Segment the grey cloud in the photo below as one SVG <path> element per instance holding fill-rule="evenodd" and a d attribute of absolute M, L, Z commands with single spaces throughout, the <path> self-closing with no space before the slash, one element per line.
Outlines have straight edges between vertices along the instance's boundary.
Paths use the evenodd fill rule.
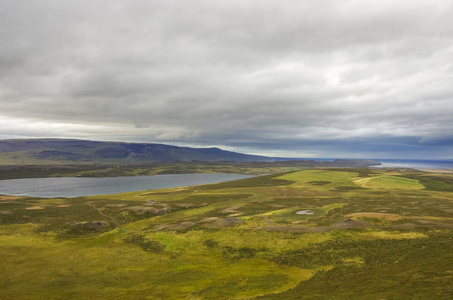
<path fill-rule="evenodd" d="M 351 154 L 353 147 L 339 145 L 362 145 L 355 148 L 379 151 L 381 144 L 400 153 L 427 149 L 436 155 L 443 155 L 452 148 L 453 106 L 453 74 L 451 60 L 453 56 L 452 5 L 449 1 L 380 1 L 372 4 L 362 1 L 255 1 L 251 0 L 231 1 L 105 1 L 22 1 L 2 0 L 0 5 L 0 116 L 7 118 L 0 130 L 0 137 L 17 136 L 32 136 L 45 135 L 51 132 L 60 137 L 139 140 L 207 145 L 222 145 L 255 151 L 309 148 L 314 152 L 335 154 L 335 148 Z M 40 121 L 41 128 L 30 131 L 22 126 L 28 121 Z M 411 143 L 397 144 L 399 139 L 409 139 Z M 434 146 L 424 141 L 443 140 Z M 74 125 L 49 130 L 67 123 Z"/>

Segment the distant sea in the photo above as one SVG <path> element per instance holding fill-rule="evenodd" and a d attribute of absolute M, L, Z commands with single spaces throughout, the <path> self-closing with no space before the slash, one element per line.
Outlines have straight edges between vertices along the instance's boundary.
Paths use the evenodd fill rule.
<path fill-rule="evenodd" d="M 374 166 L 372 167 L 384 168 L 389 167 L 387 168 L 396 167 L 408 168 L 419 169 L 453 169 L 453 161 L 449 160 L 410 160 L 388 159 L 373 159 L 380 162 L 383 164 Z"/>
<path fill-rule="evenodd" d="M 370 167 L 385 168 L 393 168 L 391 167 L 399 168 L 428 169 L 453 169 L 453 160 L 416 160 L 394 159 L 380 159 L 370 158 L 368 159 L 376 161 L 381 162 L 381 165 L 374 165 Z M 301 160 L 324 161 L 334 161 L 336 158 L 286 158 L 293 160 Z M 360 159 L 367 159 L 365 158 L 340 158 L 343 159 L 349 159 L 353 160 Z"/>

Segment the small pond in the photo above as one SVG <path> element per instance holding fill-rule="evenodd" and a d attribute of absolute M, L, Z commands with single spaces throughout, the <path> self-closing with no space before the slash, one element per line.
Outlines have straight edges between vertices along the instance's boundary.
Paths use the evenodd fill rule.
<path fill-rule="evenodd" d="M 309 210 L 303 210 L 301 211 L 296 212 L 296 214 L 301 215 L 312 215 L 315 213 Z"/>

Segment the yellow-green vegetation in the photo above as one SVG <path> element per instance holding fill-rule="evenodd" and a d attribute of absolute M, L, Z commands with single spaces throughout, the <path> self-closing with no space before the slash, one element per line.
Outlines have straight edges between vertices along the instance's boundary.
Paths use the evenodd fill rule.
<path fill-rule="evenodd" d="M 370 178 L 363 186 L 367 188 L 388 189 L 403 189 L 407 190 L 412 189 L 422 189 L 425 187 L 416 180 L 407 178 L 391 176 L 377 176 L 379 177 Z"/>
<path fill-rule="evenodd" d="M 450 299 L 453 292 L 453 192 L 450 174 L 359 169 L 315 169 L 268 175 L 230 182 L 189 187 L 87 197 L 46 199 L 0 196 L 0 249 L 2 273 L 0 283 L 0 299 L 317 299 Z"/>
<path fill-rule="evenodd" d="M 328 186 L 346 184 L 353 184 L 352 180 L 358 176 L 358 173 L 352 171 L 350 172 L 336 172 L 328 170 L 306 170 L 292 173 L 277 177 L 279 179 L 294 181 L 299 185 L 305 184 L 321 186 Z"/>
<path fill-rule="evenodd" d="M 36 159 L 36 153 L 30 152 L 14 152 L 10 153 L 0 153 L 0 179 L 47 177 L 104 177 L 127 176 L 143 176 L 161 174 L 217 173 L 250 174 L 254 175 L 265 174 L 275 174 L 275 173 L 313 168 L 324 165 L 336 166 L 338 163 L 333 162 L 293 161 L 257 162 L 199 162 L 195 161 L 177 162 L 154 162 L 135 164 L 124 164 L 114 160 L 109 162 L 97 163 L 90 161 L 77 161 Z M 359 162 L 349 161 L 348 163 L 352 165 L 357 163 L 360 165 L 367 162 Z"/>
<path fill-rule="evenodd" d="M 68 298 L 81 299 L 104 298 L 172 298 L 176 299 L 197 297 L 214 299 L 220 297 L 247 297 L 260 295 L 269 292 L 284 291 L 297 285 L 300 281 L 309 279 L 312 275 L 311 271 L 289 266 L 283 266 L 258 258 L 254 258 L 232 261 L 211 255 L 189 255 L 182 253 L 175 255 L 163 252 L 145 252 L 139 247 L 121 242 L 118 236 L 106 238 L 102 236 L 89 241 L 83 240 L 60 241 L 34 235 L 32 225 L 10 226 L 6 225 L 3 229 L 0 244 L 5 276 L 1 290 L 2 299 L 37 298 L 43 299 Z"/>

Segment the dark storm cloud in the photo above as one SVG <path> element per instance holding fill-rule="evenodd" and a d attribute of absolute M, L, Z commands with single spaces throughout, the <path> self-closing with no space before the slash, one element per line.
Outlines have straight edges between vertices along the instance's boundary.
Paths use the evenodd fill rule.
<path fill-rule="evenodd" d="M 293 156 L 392 156 L 392 151 L 399 156 L 431 155 L 451 158 L 453 117 L 453 72 L 452 68 L 453 48 L 453 4 L 449 1 L 246 1 L 115 1 L 24 1 L 0 0 L 0 134 L 0 138 L 40 136 L 75 137 L 110 140 L 150 141 L 197 145 L 219 145 L 232 149 L 266 153 L 286 153 Z"/>

